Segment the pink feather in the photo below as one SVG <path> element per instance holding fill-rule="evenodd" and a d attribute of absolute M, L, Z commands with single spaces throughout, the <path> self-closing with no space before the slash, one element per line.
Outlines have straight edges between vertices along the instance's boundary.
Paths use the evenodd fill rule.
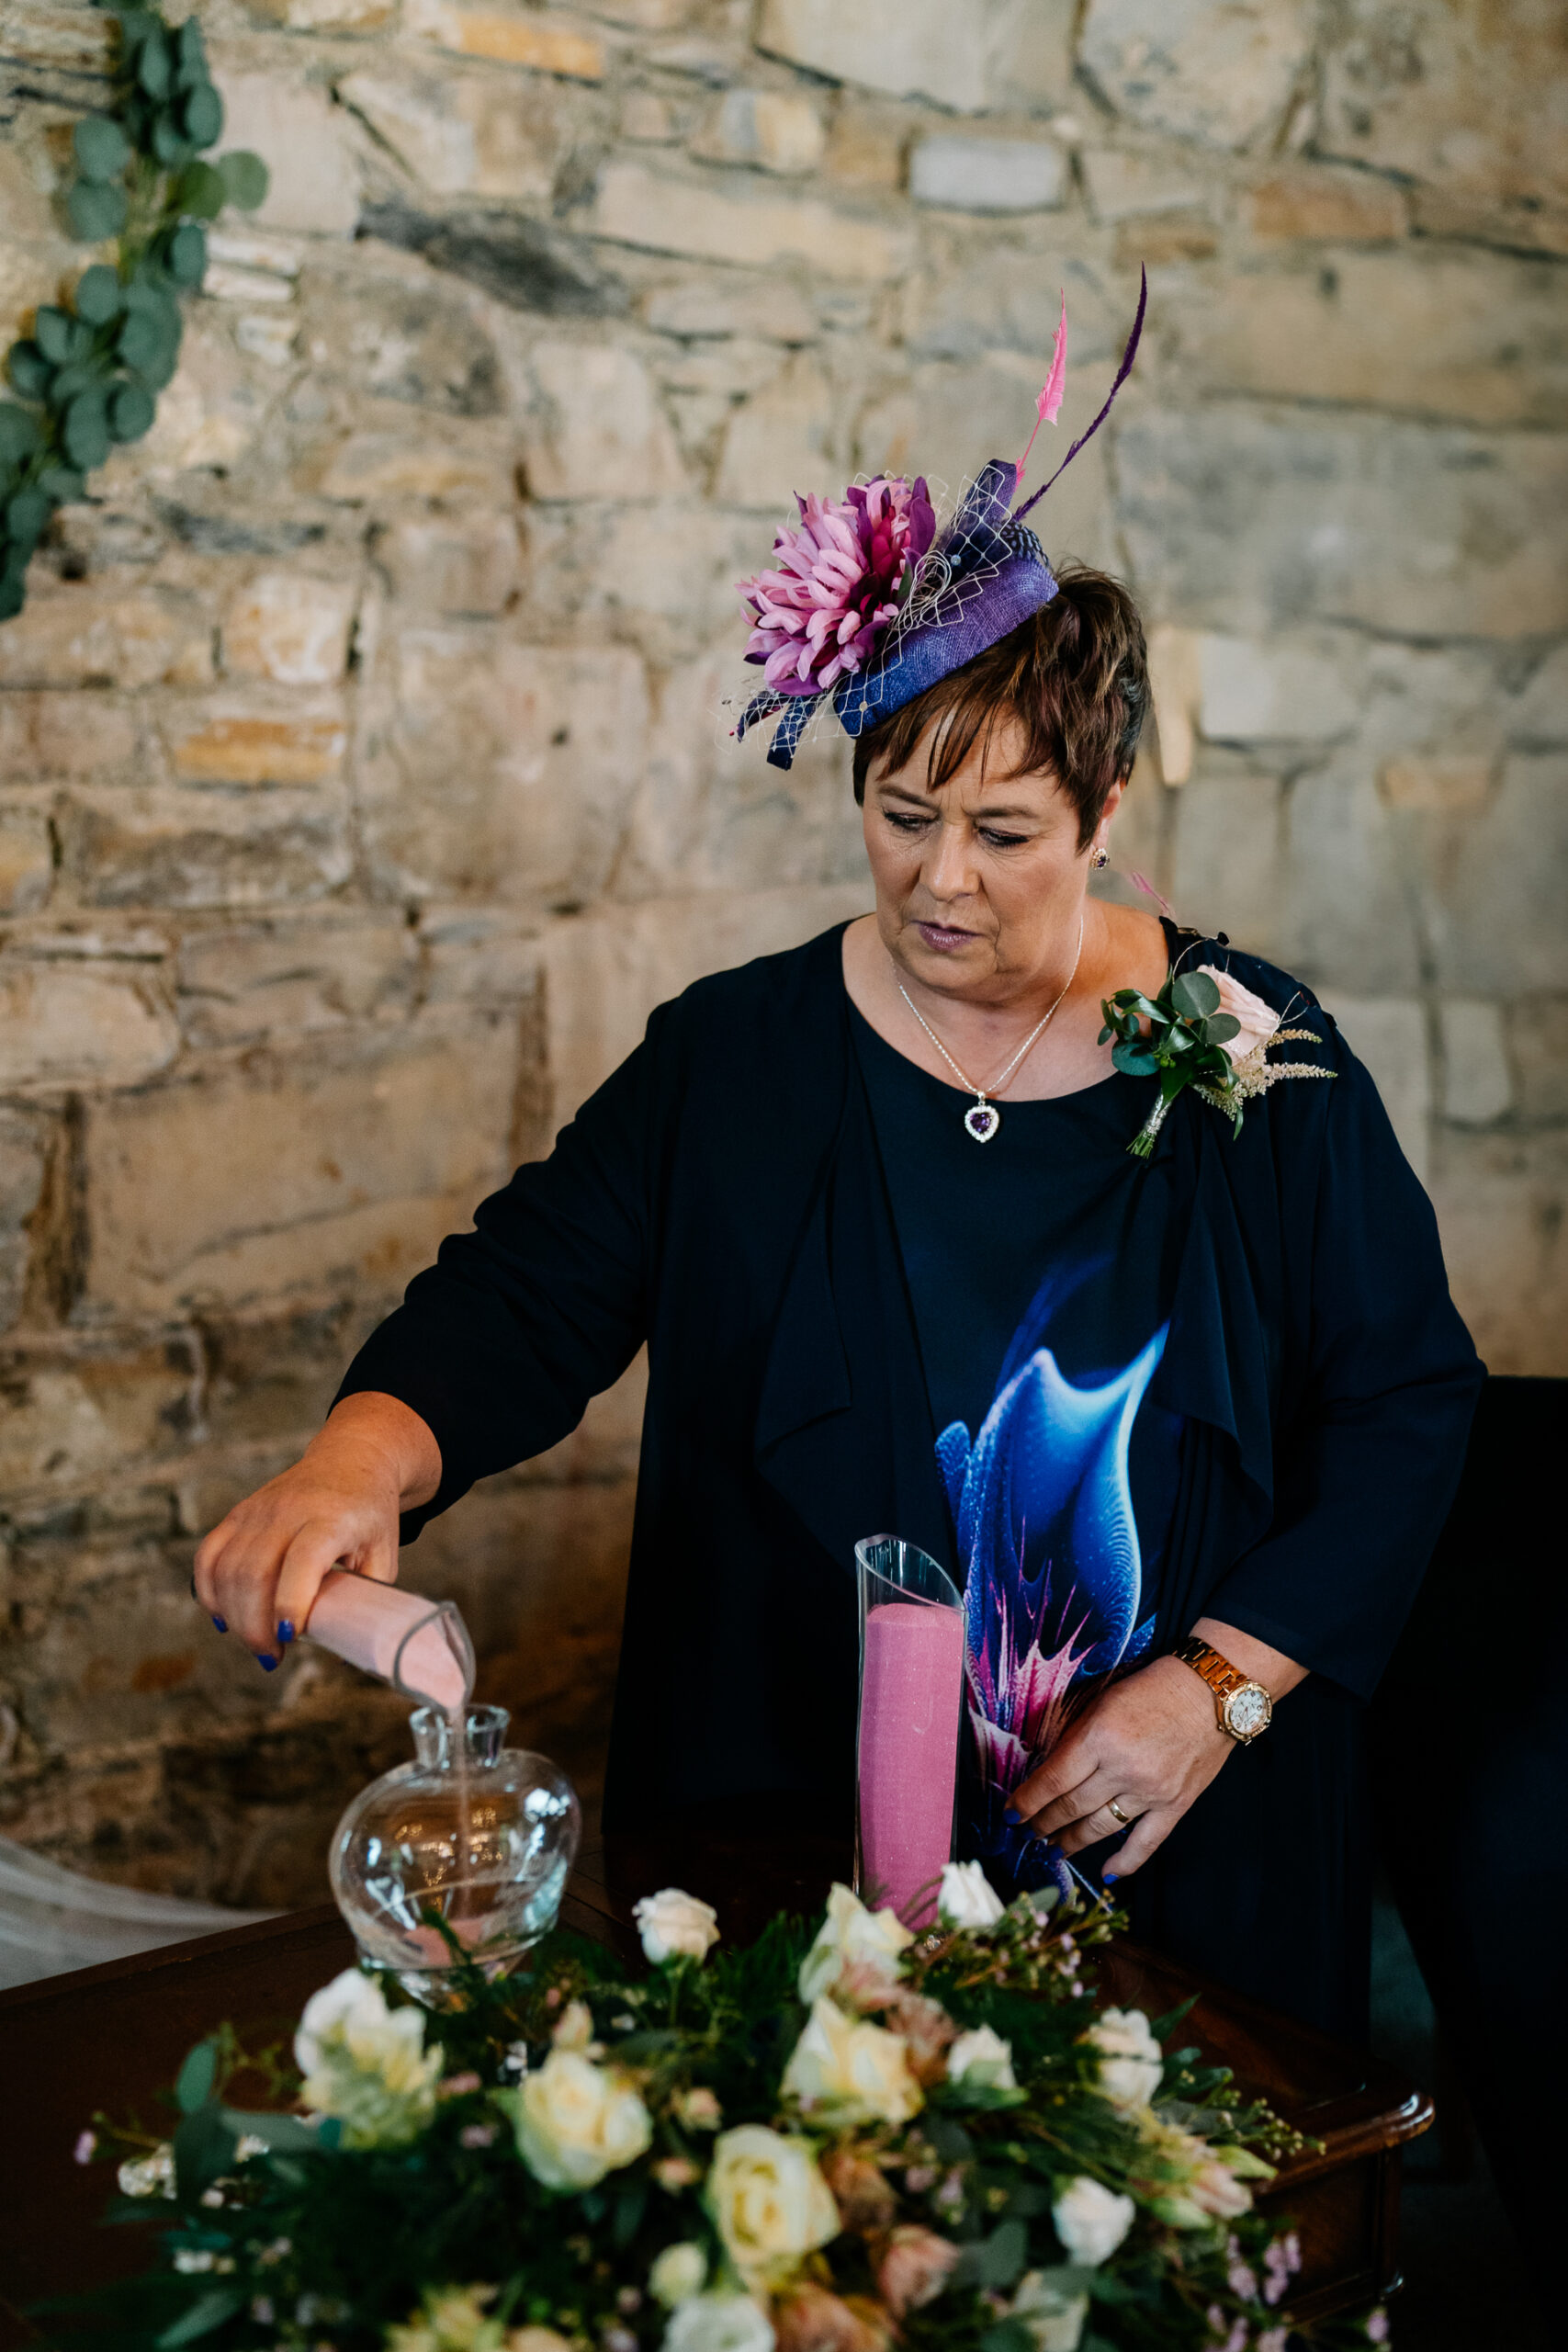
<path fill-rule="evenodd" d="M 1041 422 L 1057 423 L 1064 397 L 1066 357 L 1066 313 L 1064 288 L 1061 297 L 1061 317 L 1054 334 L 1053 356 L 1047 379 L 1037 399 L 1037 423 L 1018 467 L 1015 486 L 1021 483 Z"/>

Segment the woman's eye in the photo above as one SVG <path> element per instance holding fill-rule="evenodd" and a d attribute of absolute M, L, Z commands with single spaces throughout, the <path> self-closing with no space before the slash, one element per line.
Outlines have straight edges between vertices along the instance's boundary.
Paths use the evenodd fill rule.
<path fill-rule="evenodd" d="M 1021 845 L 1027 837 L 1002 833 L 981 828 L 980 836 L 989 847 L 1003 849 Z"/>
<path fill-rule="evenodd" d="M 898 830 L 909 832 L 923 830 L 929 820 L 922 816 L 885 810 L 884 814 L 887 822 Z"/>

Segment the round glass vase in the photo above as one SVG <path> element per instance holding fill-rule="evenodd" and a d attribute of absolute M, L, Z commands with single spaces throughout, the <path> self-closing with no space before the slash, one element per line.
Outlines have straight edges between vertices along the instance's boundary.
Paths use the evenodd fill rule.
<path fill-rule="evenodd" d="M 365 1960 L 395 1973 L 403 1987 L 428 2007 L 453 2006 L 452 1976 L 461 1956 L 492 1978 L 506 1973 L 556 1921 L 581 1830 L 579 1803 L 567 1775 L 540 1754 L 503 1747 L 509 1711 L 478 1704 L 466 1710 L 460 1744 L 454 1721 L 435 1707 L 420 1707 L 410 1717 L 417 1758 L 375 1781 L 348 1806 L 333 1836 L 328 1862 L 333 1894 Z"/>

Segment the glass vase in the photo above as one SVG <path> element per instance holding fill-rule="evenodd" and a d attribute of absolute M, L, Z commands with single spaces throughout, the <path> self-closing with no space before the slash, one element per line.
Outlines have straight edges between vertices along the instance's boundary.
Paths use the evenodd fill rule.
<path fill-rule="evenodd" d="M 945 1571 L 923 1551 L 895 1537 L 881 1534 L 856 1544 L 860 1629 L 860 1692 L 857 1745 L 856 1888 L 865 1901 L 892 1906 L 907 1925 L 919 1929 L 934 1921 L 942 1869 L 953 1858 L 965 1634 L 961 1596 Z"/>
<path fill-rule="evenodd" d="M 404 1987 L 430 2007 L 452 2005 L 451 1975 L 460 1955 L 493 1977 L 506 1973 L 556 1921 L 581 1833 L 580 1805 L 567 1775 L 542 1755 L 503 1747 L 509 1711 L 496 1706 L 471 1706 L 457 1720 L 429 1706 L 410 1716 L 417 1758 L 385 1774 L 351 1803 L 335 1831 L 328 1859 L 333 1894 L 365 1959 L 394 1972 Z"/>

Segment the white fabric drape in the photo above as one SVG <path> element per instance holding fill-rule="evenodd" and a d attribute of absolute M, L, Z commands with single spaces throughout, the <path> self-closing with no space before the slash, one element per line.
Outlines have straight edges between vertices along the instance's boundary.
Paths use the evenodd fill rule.
<path fill-rule="evenodd" d="M 276 1914 L 231 1909 L 95 1881 L 62 1868 L 0 1837 L 0 1989 L 248 1924 Z"/>

